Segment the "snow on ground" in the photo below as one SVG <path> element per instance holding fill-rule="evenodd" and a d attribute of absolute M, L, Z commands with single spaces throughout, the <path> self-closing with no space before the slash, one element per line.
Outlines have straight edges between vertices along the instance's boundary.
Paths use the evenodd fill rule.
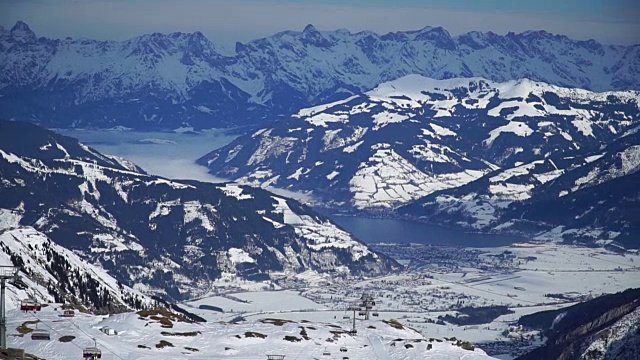
<path fill-rule="evenodd" d="M 238 200 L 246 200 L 251 199 L 254 197 L 250 194 L 243 194 L 243 190 L 239 185 L 230 183 L 223 186 L 217 187 L 225 193 L 225 195 L 236 198 Z"/>
<path fill-rule="evenodd" d="M 487 146 L 491 146 L 495 139 L 499 137 L 503 133 L 507 132 L 509 133 L 513 133 L 518 136 L 522 137 L 526 137 L 532 135 L 533 131 L 527 124 L 523 122 L 512 121 L 505 125 L 497 128 L 493 130 L 489 133 L 490 137 L 483 141 Z"/>
<path fill-rule="evenodd" d="M 329 221 L 321 222 L 319 220 L 307 215 L 298 215 L 289 208 L 286 199 L 278 197 L 271 197 L 276 201 L 275 212 L 283 215 L 284 223 L 293 226 L 296 233 L 309 241 L 309 247 L 315 250 L 320 250 L 324 248 L 349 248 L 351 252 L 353 261 L 356 261 L 362 257 L 371 253 L 366 246 L 353 238 L 351 234 L 341 229 Z"/>
<path fill-rule="evenodd" d="M 24 348 L 27 352 L 50 360 L 80 358 L 83 348 L 93 345 L 95 340 L 103 354 L 102 359 L 151 359 L 155 360 L 174 359 L 265 359 L 267 354 L 281 354 L 288 358 L 325 359 L 348 357 L 353 360 L 367 360 L 382 356 L 387 359 L 400 360 L 424 359 L 425 354 L 431 354 L 439 359 L 491 359 L 480 350 L 469 351 L 455 345 L 454 341 L 438 341 L 426 339 L 416 332 L 399 324 L 376 321 L 361 322 L 358 326 L 358 334 L 354 336 L 347 334 L 348 329 L 331 322 L 290 321 L 267 317 L 235 324 L 216 322 L 196 324 L 179 321 L 167 314 L 150 315 L 129 313 L 107 316 L 97 316 L 79 313 L 74 318 L 63 318 L 58 305 L 53 304 L 34 314 L 11 310 L 8 314 L 8 347 Z M 51 340 L 32 340 L 29 333 L 21 334 L 17 329 L 35 329 L 36 325 L 28 321 L 39 321 L 37 327 L 50 332 Z M 108 335 L 99 330 L 105 327 L 113 328 L 118 334 Z M 428 343 L 433 348 L 427 351 Z"/>
<path fill-rule="evenodd" d="M 432 175 L 424 173 L 418 169 L 392 149 L 389 144 L 376 144 L 373 149 L 377 151 L 366 161 L 361 163 L 358 170 L 349 182 L 350 190 L 353 194 L 353 205 L 357 208 L 361 209 L 369 207 L 384 207 L 389 208 L 400 202 L 407 202 L 427 195 L 436 191 L 463 185 L 480 177 L 485 173 L 478 171 L 463 171 L 458 173 L 438 175 Z M 416 149 L 416 156 L 429 156 L 431 161 L 438 159 L 444 155 L 427 152 L 428 148 Z"/>

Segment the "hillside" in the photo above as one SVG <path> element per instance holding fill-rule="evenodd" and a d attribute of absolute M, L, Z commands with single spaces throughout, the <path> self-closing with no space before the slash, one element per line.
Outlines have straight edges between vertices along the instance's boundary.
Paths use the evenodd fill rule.
<path fill-rule="evenodd" d="M 265 359 L 267 354 L 285 355 L 286 359 L 298 357 L 311 358 L 340 358 L 347 357 L 352 360 L 391 359 L 422 360 L 426 354 L 445 360 L 478 360 L 493 359 L 479 349 L 465 350 L 454 341 L 427 339 L 417 332 L 399 324 L 380 321 L 363 321 L 356 337 L 347 333 L 349 329 L 335 323 L 302 320 L 296 321 L 268 318 L 237 323 L 217 322 L 200 324 L 186 321 L 182 318 L 166 311 L 146 311 L 101 317 L 83 314 L 72 319 L 60 320 L 58 313 L 49 307 L 34 316 L 13 311 L 9 311 L 9 334 L 18 336 L 9 336 L 9 346 L 23 348 L 29 353 L 51 360 L 64 359 L 81 356 L 83 348 L 94 344 L 91 338 L 95 338 L 104 358 L 173 360 L 178 359 L 236 359 L 251 360 Z M 38 326 L 51 332 L 51 341 L 32 341 L 28 333 L 21 337 L 15 329 L 22 325 L 30 330 Z M 117 335 L 106 335 L 99 330 L 104 327 L 108 327 L 117 331 Z"/>
<path fill-rule="evenodd" d="M 538 239 L 563 239 L 569 242 L 577 241 L 587 245 L 609 245 L 613 248 L 638 248 L 637 235 L 640 230 L 640 207 L 637 183 L 640 175 L 640 133 L 634 132 L 613 141 L 610 145 L 585 155 L 571 156 L 559 154 L 510 168 L 498 170 L 476 181 L 461 187 L 431 194 L 413 203 L 398 209 L 399 213 L 425 221 L 466 228 L 473 231 L 536 234 Z"/>
<path fill-rule="evenodd" d="M 181 299 L 207 292 L 215 280 L 225 276 L 257 280 L 268 279 L 270 271 L 301 272 L 309 269 L 340 274 L 379 274 L 400 268 L 393 260 L 369 250 L 365 245 L 324 217 L 298 202 L 275 195 L 263 190 L 231 184 L 213 184 L 190 181 L 174 181 L 145 174 L 127 162 L 114 160 L 68 138 L 27 123 L 2 121 L 0 125 L 0 206 L 4 229 L 30 227 L 78 256 L 84 261 L 102 268 L 123 284 L 144 292 L 172 299 Z"/>
<path fill-rule="evenodd" d="M 528 166 L 560 157 L 565 158 L 595 152 L 638 125 L 640 92 L 632 91 L 596 93 L 584 90 L 564 88 L 528 80 L 499 83 L 477 78 L 467 79 L 433 80 L 416 75 L 410 75 L 381 85 L 364 95 L 352 96 L 339 101 L 301 110 L 290 118 L 238 138 L 230 144 L 201 158 L 198 163 L 208 166 L 212 174 L 255 185 L 268 185 L 295 190 L 311 191 L 324 206 L 361 209 L 388 209 L 439 191 L 458 188 L 495 171 Z M 562 173 L 561 169 L 550 163 L 539 166 L 541 175 L 526 191 L 551 180 Z M 497 186 L 495 191 L 511 200 L 522 200 L 528 197 L 519 187 Z"/>
<path fill-rule="evenodd" d="M 640 308 L 640 289 L 630 289 L 623 292 L 606 295 L 560 310 L 542 312 L 525 316 L 520 319 L 519 323 L 529 328 L 542 329 L 548 339 L 545 345 L 533 351 L 518 358 L 518 360 L 538 359 L 542 358 L 599 360 L 610 359 L 626 360 L 636 359 L 640 348 Z"/>

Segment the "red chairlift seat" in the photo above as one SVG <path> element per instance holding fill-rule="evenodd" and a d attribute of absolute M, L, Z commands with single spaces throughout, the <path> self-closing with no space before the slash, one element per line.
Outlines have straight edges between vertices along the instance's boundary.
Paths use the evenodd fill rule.
<path fill-rule="evenodd" d="M 23 311 L 40 311 L 41 309 L 41 304 L 38 302 L 32 299 L 26 299 L 21 301 L 21 304 L 20 309 Z"/>

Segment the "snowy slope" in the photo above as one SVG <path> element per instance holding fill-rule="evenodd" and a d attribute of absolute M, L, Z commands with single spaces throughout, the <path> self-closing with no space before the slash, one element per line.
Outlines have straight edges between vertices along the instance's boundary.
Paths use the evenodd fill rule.
<path fill-rule="evenodd" d="M 85 261 L 103 268 L 118 281 L 142 291 L 175 299 L 188 297 L 208 291 L 214 281 L 224 274 L 234 274 L 243 279 L 268 280 L 270 271 L 300 272 L 311 269 L 318 271 L 348 274 L 380 274 L 399 267 L 393 260 L 371 251 L 351 235 L 341 230 L 329 220 L 298 202 L 258 189 L 230 184 L 224 185 L 169 180 L 89 158 L 95 151 L 79 145 L 76 141 L 27 123 L 0 122 L 0 209 L 2 222 L 7 226 L 31 226 L 58 244 L 72 251 Z M 56 149 L 65 155 L 52 157 L 51 149 Z"/>
<path fill-rule="evenodd" d="M 17 266 L 21 268 L 19 282 L 9 282 L 7 294 L 8 309 L 19 306 L 20 300 L 31 297 L 45 303 L 56 301 L 82 305 L 92 311 L 122 311 L 150 303 L 150 299 L 127 286 L 123 286 L 99 266 L 89 264 L 73 252 L 58 245 L 44 234 L 30 227 L 19 227 L 17 221 L 13 226 L 0 228 L 0 264 Z M 6 209 L 0 209 L 0 216 L 5 217 Z"/>
<path fill-rule="evenodd" d="M 26 321 L 36 321 L 32 315 L 13 311 L 8 313 L 9 346 L 23 348 L 29 353 L 51 360 L 64 359 L 80 355 L 83 347 L 93 345 L 91 338 L 95 337 L 98 345 L 102 350 L 103 358 L 144 359 L 168 360 L 175 359 L 265 359 L 267 354 L 286 354 L 286 358 L 331 359 L 347 357 L 351 360 L 366 360 L 380 358 L 399 360 L 422 360 L 427 356 L 447 360 L 465 359 L 470 360 L 493 359 L 480 350 L 465 350 L 455 345 L 455 341 L 427 339 L 417 332 L 405 327 L 399 329 L 381 321 L 361 321 L 357 336 L 347 334 L 348 329 L 339 324 L 304 321 L 296 322 L 269 318 L 235 324 L 224 322 L 197 324 L 181 321 L 168 314 L 141 316 L 135 313 L 120 314 L 104 317 L 83 314 L 70 320 L 60 320 L 59 313 L 49 307 L 38 313 L 39 327 L 51 331 L 51 341 L 33 341 L 28 334 L 23 336 L 10 336 L 18 332 L 14 330 Z M 117 331 L 117 335 L 105 335 L 98 329 L 109 327 Z M 153 317 L 170 319 L 168 327 L 152 319 Z M 63 336 L 75 336 L 72 341 L 64 343 L 58 340 Z M 26 325 L 33 329 L 35 324 Z"/>
<path fill-rule="evenodd" d="M 192 127 L 201 128 L 228 126 L 272 120 L 300 109 L 368 91 L 380 83 L 413 73 L 439 79 L 459 77 L 481 77 L 500 82 L 526 78 L 567 87 L 583 88 L 597 91 L 639 89 L 639 46 L 604 45 L 592 40 L 578 41 L 541 31 L 501 34 L 472 32 L 453 37 L 443 28 L 426 27 L 420 30 L 390 33 L 382 35 L 367 31 L 353 33 L 343 30 L 321 32 L 309 25 L 302 31 L 286 31 L 245 44 L 237 43 L 235 54 L 228 56 L 218 53 L 214 45 L 199 32 L 192 33 L 148 34 L 121 42 L 84 39 L 58 39 L 38 38 L 25 23 L 19 22 L 12 28 L 0 32 L 0 117 L 39 122 L 56 127 L 79 127 L 94 126 L 108 128 L 119 125 L 141 129 Z"/>
<path fill-rule="evenodd" d="M 479 78 L 436 80 L 416 75 L 409 75 L 393 81 L 381 84 L 366 94 L 348 97 L 338 101 L 301 110 L 289 118 L 237 139 L 232 143 L 201 158 L 198 163 L 208 166 L 212 174 L 255 185 L 280 187 L 289 189 L 311 191 L 327 206 L 362 209 L 390 208 L 442 190 L 461 187 L 499 168 L 508 171 L 490 181 L 498 198 L 511 201 L 527 199 L 534 187 L 551 180 L 562 173 L 548 158 L 577 156 L 597 151 L 627 131 L 634 129 L 640 116 L 640 93 L 636 91 L 608 92 L 597 93 L 585 90 L 565 88 L 529 80 L 521 80 L 499 83 Z M 538 175 L 531 183 L 508 183 L 504 181 L 535 167 Z"/>
<path fill-rule="evenodd" d="M 558 310 L 545 311 L 524 316 L 518 322 L 528 328 L 541 329 L 547 338 L 545 345 L 519 357 L 518 360 L 531 360 L 544 358 L 598 360 L 610 359 L 631 360 L 637 358 L 640 342 L 639 322 L 640 316 L 640 289 L 632 288 L 619 293 L 605 295 Z"/>
<path fill-rule="evenodd" d="M 411 204 L 398 209 L 399 213 L 431 222 L 481 231 L 521 233 L 527 234 L 536 233 L 539 239 L 561 239 L 592 244 L 606 245 L 614 241 L 627 247 L 639 247 L 636 236 L 640 228 L 637 216 L 640 210 L 637 185 L 640 178 L 640 134 L 634 133 L 615 140 L 605 148 L 579 156 L 557 155 L 510 168 L 501 169 L 465 186 L 432 194 Z"/>

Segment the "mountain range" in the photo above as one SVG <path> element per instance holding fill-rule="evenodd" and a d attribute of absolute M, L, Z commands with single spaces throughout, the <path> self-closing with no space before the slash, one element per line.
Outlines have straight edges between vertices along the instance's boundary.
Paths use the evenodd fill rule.
<path fill-rule="evenodd" d="M 45 268 L 46 273 L 56 273 L 55 268 L 62 267 L 60 296 L 73 291 L 73 276 L 66 276 L 76 268 L 64 264 L 82 262 L 78 277 L 84 279 L 97 271 L 83 269 L 91 265 L 100 270 L 101 282 L 119 282 L 115 289 L 125 286 L 134 290 L 132 294 L 144 293 L 174 300 L 201 295 L 212 289 L 214 282 L 224 277 L 258 280 L 268 280 L 272 272 L 293 274 L 308 270 L 334 273 L 338 276 L 382 274 L 400 268 L 396 262 L 373 251 L 333 223 L 304 205 L 262 190 L 233 184 L 214 184 L 191 181 L 176 181 L 150 175 L 126 160 L 101 154 L 77 141 L 29 123 L 0 121 L 0 216 L 3 242 L 1 249 L 12 263 L 25 269 Z M 51 275 L 45 275 L 42 285 L 46 287 Z M 96 285 L 94 290 L 102 294 L 101 286 Z"/>
<path fill-rule="evenodd" d="M 325 103 L 370 90 L 381 83 L 411 74 L 417 74 L 436 79 L 479 77 L 499 82 L 526 78 L 555 85 L 596 91 L 640 89 L 640 45 L 623 46 L 602 44 L 595 41 L 575 41 L 565 36 L 539 31 L 505 34 L 473 32 L 452 36 L 442 27 L 426 27 L 419 30 L 378 34 L 368 31 L 353 33 L 346 30 L 319 31 L 310 24 L 301 31 L 286 31 L 246 43 L 237 43 L 234 55 L 224 55 L 201 33 L 147 34 L 124 41 L 101 41 L 82 38 L 51 39 L 37 36 L 23 21 L 8 30 L 0 28 L 0 116 L 9 119 L 31 121 L 50 127 L 108 128 L 122 126 L 144 130 L 159 129 L 228 127 L 274 121 L 302 108 Z"/>
<path fill-rule="evenodd" d="M 410 75 L 380 85 L 366 94 L 350 96 L 342 100 L 301 110 L 290 118 L 262 128 L 202 157 L 198 162 L 209 167 L 212 174 L 259 186 L 273 186 L 314 193 L 318 205 L 346 210 L 386 211 L 394 209 L 403 216 L 473 231 L 537 234 L 555 229 L 555 235 L 587 241 L 621 239 L 629 246 L 638 230 L 638 188 L 634 186 L 640 164 L 639 149 L 640 91 L 595 92 L 561 87 L 525 79 L 500 83 L 480 78 L 436 80 L 416 75 Z"/>

